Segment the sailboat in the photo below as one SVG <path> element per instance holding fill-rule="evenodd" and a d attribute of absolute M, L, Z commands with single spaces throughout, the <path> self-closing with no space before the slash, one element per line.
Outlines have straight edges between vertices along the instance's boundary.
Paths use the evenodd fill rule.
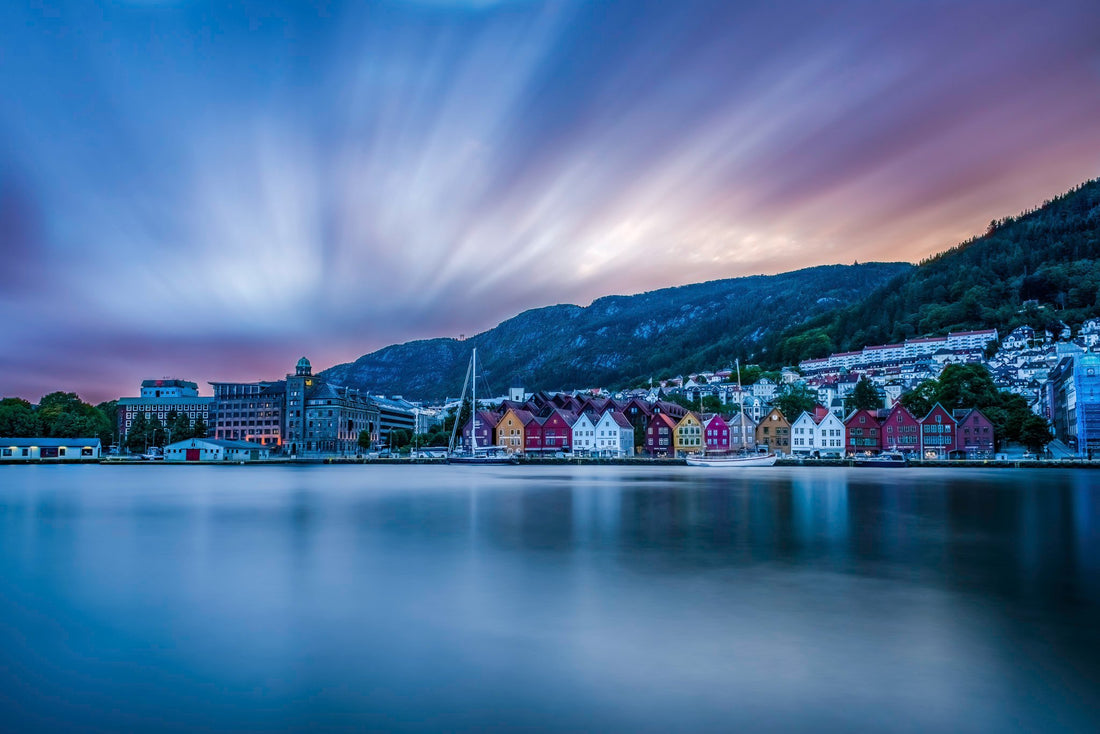
<path fill-rule="evenodd" d="M 700 467 L 721 468 L 763 467 L 775 465 L 778 457 L 773 451 L 765 454 L 752 454 L 748 453 L 734 456 L 712 456 L 690 457 L 686 458 L 686 463 L 690 466 Z M 738 430 L 743 442 L 744 436 L 744 424 L 743 420 L 744 410 L 743 392 L 741 388 L 741 379 L 738 359 L 737 367 L 739 398 Z"/>
<path fill-rule="evenodd" d="M 448 449 L 447 462 L 453 464 L 512 464 L 517 463 L 516 459 L 506 453 L 498 446 L 478 447 L 477 442 L 478 414 L 476 395 L 476 346 L 473 350 L 459 402 L 459 407 Z M 460 428 L 459 420 L 464 403 L 467 385 L 471 390 L 471 422 L 471 444 L 468 452 L 456 451 L 455 446 L 456 437 Z"/>

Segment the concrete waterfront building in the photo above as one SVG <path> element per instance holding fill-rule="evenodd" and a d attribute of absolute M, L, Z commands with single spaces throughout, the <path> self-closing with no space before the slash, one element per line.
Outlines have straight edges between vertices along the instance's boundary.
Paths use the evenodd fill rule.
<path fill-rule="evenodd" d="M 1046 403 L 1056 439 L 1064 443 L 1080 456 L 1095 456 L 1100 453 L 1100 354 L 1089 352 L 1065 355 L 1049 373 L 1046 388 Z"/>
<path fill-rule="evenodd" d="M 210 432 L 214 439 L 246 441 L 277 449 L 281 446 L 285 430 L 286 381 L 258 381 L 245 383 L 235 382 L 210 382 L 214 394 L 210 414 Z"/>
<path fill-rule="evenodd" d="M 128 432 L 133 420 L 140 413 L 144 413 L 147 420 L 156 417 L 162 422 L 166 422 L 168 414 L 174 410 L 179 414 L 188 416 L 193 425 L 200 418 L 208 425 L 214 398 L 199 396 L 197 383 L 176 379 L 161 379 L 159 380 L 144 380 L 141 385 L 139 397 L 122 397 L 117 402 L 117 429 L 120 436 L 125 436 Z"/>
<path fill-rule="evenodd" d="M 0 438 L 0 462 L 45 461 L 67 461 L 96 460 L 101 457 L 101 442 L 99 438 L 67 438 L 22 437 L 18 438 Z"/>

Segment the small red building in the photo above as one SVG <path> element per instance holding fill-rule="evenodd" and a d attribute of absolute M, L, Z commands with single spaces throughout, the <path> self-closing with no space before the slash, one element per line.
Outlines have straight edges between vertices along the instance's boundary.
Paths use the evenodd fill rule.
<path fill-rule="evenodd" d="M 650 420 L 646 429 L 646 440 L 645 447 L 648 454 L 652 456 L 671 456 L 674 452 L 674 434 L 676 429 L 677 421 L 665 413 L 656 413 Z"/>
<path fill-rule="evenodd" d="M 953 411 L 953 416 L 957 420 L 956 439 L 956 449 L 964 459 L 982 459 L 993 458 L 995 447 L 994 429 L 990 420 L 977 409 L 964 409 Z"/>
<path fill-rule="evenodd" d="M 921 434 L 920 421 L 915 417 L 899 402 L 890 410 L 882 424 L 880 433 L 882 450 L 899 452 L 916 455 L 920 453 L 920 438 Z"/>
<path fill-rule="evenodd" d="M 956 450 L 957 423 L 953 416 L 938 402 L 929 413 L 921 421 L 921 448 L 923 459 L 949 459 Z"/>
<path fill-rule="evenodd" d="M 577 419 L 577 415 L 556 408 L 542 421 L 542 443 L 544 452 L 562 452 L 569 453 L 572 449 L 572 427 Z"/>
<path fill-rule="evenodd" d="M 881 450 L 881 426 L 875 411 L 863 409 L 855 411 L 844 421 L 845 427 L 845 449 L 848 454 L 878 454 Z"/>
<path fill-rule="evenodd" d="M 728 452 L 730 449 L 730 429 L 728 424 L 719 414 L 715 414 L 704 422 L 704 443 L 707 452 Z"/>

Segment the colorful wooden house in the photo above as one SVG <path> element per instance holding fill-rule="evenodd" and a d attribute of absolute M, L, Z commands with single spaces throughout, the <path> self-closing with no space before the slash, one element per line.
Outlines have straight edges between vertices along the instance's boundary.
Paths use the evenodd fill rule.
<path fill-rule="evenodd" d="M 921 427 L 921 452 L 924 459 L 949 459 L 956 450 L 957 422 L 954 418 L 941 404 L 937 403 L 927 415 L 920 421 Z"/>
<path fill-rule="evenodd" d="M 573 444 L 572 426 L 577 420 L 577 415 L 555 408 L 545 419 L 542 424 L 542 440 L 544 452 L 558 452 L 571 453 Z"/>
<path fill-rule="evenodd" d="M 545 419 L 530 413 L 530 417 L 524 426 L 524 453 L 530 455 L 537 455 L 543 453 L 544 449 L 543 434 L 543 423 Z"/>
<path fill-rule="evenodd" d="M 777 408 L 773 408 L 761 419 L 756 428 L 756 441 L 758 446 L 766 446 L 769 452 L 782 453 L 790 453 L 791 448 L 790 441 L 790 422 Z"/>
<path fill-rule="evenodd" d="M 714 414 L 707 419 L 704 425 L 704 440 L 707 453 L 718 453 L 729 452 L 731 447 L 730 440 L 730 427 L 720 414 Z"/>
<path fill-rule="evenodd" d="M 848 454 L 876 454 L 881 452 L 881 426 L 876 411 L 864 409 L 853 411 L 844 422 L 845 430 L 845 448 Z"/>
<path fill-rule="evenodd" d="M 699 415 L 689 411 L 677 422 L 674 434 L 674 450 L 676 455 L 688 455 L 700 453 L 703 449 L 703 424 Z"/>
<path fill-rule="evenodd" d="M 757 422 L 747 412 L 734 414 L 726 421 L 730 431 L 730 451 L 754 451 L 756 447 Z"/>
<path fill-rule="evenodd" d="M 882 422 L 880 436 L 882 450 L 899 452 L 917 455 L 920 451 L 920 421 L 916 418 L 899 402 L 895 404 Z"/>
<path fill-rule="evenodd" d="M 953 417 L 957 419 L 956 449 L 965 459 L 982 459 L 993 458 L 995 446 L 993 425 L 989 419 L 978 409 L 953 411 Z"/>
<path fill-rule="evenodd" d="M 667 414 L 662 412 L 653 415 L 646 429 L 646 452 L 652 456 L 674 456 L 674 438 L 677 422 Z"/>
<path fill-rule="evenodd" d="M 573 424 L 572 431 L 573 452 L 588 455 L 592 454 L 596 447 L 596 426 L 600 417 L 591 413 L 581 413 Z"/>
<path fill-rule="evenodd" d="M 477 431 L 476 436 L 478 447 L 486 447 L 495 445 L 496 431 L 496 426 L 501 416 L 493 411 L 485 410 L 478 410 L 476 416 Z M 462 445 L 468 450 L 471 446 L 471 431 L 474 421 L 472 417 L 463 427 L 462 436 Z"/>
<path fill-rule="evenodd" d="M 509 407 L 502 415 L 496 426 L 496 445 L 502 446 L 510 453 L 523 453 L 525 448 L 525 426 L 532 416 L 528 411 L 516 408 Z"/>

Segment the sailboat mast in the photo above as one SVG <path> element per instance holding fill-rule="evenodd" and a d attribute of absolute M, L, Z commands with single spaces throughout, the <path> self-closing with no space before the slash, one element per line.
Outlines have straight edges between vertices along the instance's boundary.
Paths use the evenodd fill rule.
<path fill-rule="evenodd" d="M 743 391 L 741 383 L 741 376 L 739 366 L 739 357 L 735 361 L 738 383 L 739 406 L 738 423 L 739 423 L 738 432 L 742 450 L 746 449 L 744 417 L 744 410 Z"/>
<path fill-rule="evenodd" d="M 471 443 L 471 455 L 476 455 L 477 444 L 476 441 L 477 417 L 476 382 L 476 347 L 473 348 L 471 365 L 472 377 L 471 385 L 472 393 L 472 420 Z"/>

